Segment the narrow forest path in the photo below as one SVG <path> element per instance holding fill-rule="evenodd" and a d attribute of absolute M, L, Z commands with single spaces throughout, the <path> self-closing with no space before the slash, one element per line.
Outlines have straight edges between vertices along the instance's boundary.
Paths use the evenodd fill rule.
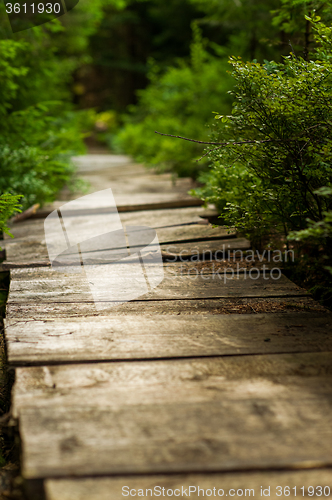
<path fill-rule="evenodd" d="M 91 192 L 112 188 L 122 224 L 126 226 L 149 226 L 157 232 L 164 264 L 164 280 L 138 298 L 115 307 L 103 302 L 103 308 L 97 308 L 84 274 L 60 273 L 50 267 L 44 232 L 44 216 L 64 203 L 65 198 L 40 212 L 39 217 L 13 225 L 14 240 L 6 245 L 6 267 L 12 271 L 5 326 L 8 360 L 16 372 L 12 403 L 13 418 L 17 421 L 22 447 L 22 473 L 29 487 L 31 499 L 62 500 L 116 500 L 136 496 L 151 497 L 150 488 L 161 487 L 161 496 L 185 496 L 198 497 L 197 486 L 205 490 L 205 496 L 248 496 L 278 498 L 309 497 L 308 486 L 323 487 L 323 498 L 332 486 L 332 358 L 331 315 L 309 297 L 307 293 L 283 276 L 278 279 L 246 272 L 253 265 L 242 260 L 240 273 L 233 276 L 235 250 L 250 250 L 249 241 L 204 223 L 205 208 L 186 194 L 191 187 L 188 178 L 174 183 L 168 174 L 157 176 L 124 157 L 108 155 L 88 155 L 77 160 L 82 176 L 91 183 Z M 81 220 L 92 231 L 102 232 L 108 223 L 107 207 L 103 205 L 66 214 L 73 232 Z M 227 248 L 226 260 L 202 261 L 203 256 Z M 138 263 L 132 260 L 126 267 L 127 277 Z"/>

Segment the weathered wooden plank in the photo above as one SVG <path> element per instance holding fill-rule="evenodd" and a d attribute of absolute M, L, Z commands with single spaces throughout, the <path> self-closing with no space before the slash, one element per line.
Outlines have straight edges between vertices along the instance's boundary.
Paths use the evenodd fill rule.
<path fill-rule="evenodd" d="M 148 226 L 156 229 L 159 241 L 164 244 L 169 242 L 215 238 L 228 238 L 233 236 L 225 227 L 214 228 L 210 225 L 204 225 L 204 220 L 199 216 L 205 212 L 201 209 L 190 209 L 159 210 L 152 212 L 146 211 L 123 214 L 120 218 L 123 226 Z M 44 230 L 44 221 L 30 221 L 23 224 L 15 224 L 10 228 L 15 237 L 14 240 L 7 238 L 5 242 L 7 261 L 7 265 L 19 263 L 26 265 L 32 262 L 38 262 L 45 261 L 44 265 L 49 262 Z M 74 217 L 66 217 L 66 227 L 69 232 L 74 228 L 79 230 L 81 234 L 81 241 L 85 241 L 98 231 L 102 235 L 110 222 L 110 214 L 96 214 L 94 215 L 78 215 Z M 240 249 L 244 243 L 240 240 Z M 230 242 L 224 241 L 226 246 Z"/>
<path fill-rule="evenodd" d="M 310 391 L 304 391 L 304 387 L 291 391 L 290 399 L 275 399 L 270 395 L 262 399 L 261 390 L 245 399 L 233 400 L 223 399 L 222 391 L 214 401 L 193 403 L 180 402 L 164 404 L 147 404 L 129 405 L 118 408 L 97 408 L 90 405 L 90 399 L 82 400 L 79 407 L 62 407 L 24 408 L 18 413 L 23 453 L 23 476 L 27 479 L 110 474 L 221 471 L 276 468 L 296 468 L 332 466 L 332 420 L 330 408 L 332 403 L 331 386 L 325 394 L 317 393 L 322 381 L 318 377 L 316 387 L 310 386 Z"/>
<path fill-rule="evenodd" d="M 169 496 L 189 496 L 189 487 L 191 487 L 190 498 L 196 499 L 202 498 L 204 489 L 204 496 L 212 495 L 219 496 L 251 497 L 262 498 L 262 491 L 273 500 L 280 498 L 294 499 L 311 497 L 312 492 L 320 494 L 320 490 L 328 496 L 328 488 L 332 491 L 331 469 L 316 469 L 312 470 L 253 472 L 231 474 L 227 473 L 141 476 L 124 476 L 120 477 L 71 479 L 53 479 L 45 481 L 46 500 L 111 500 L 122 500 L 127 497 L 131 498 L 138 497 L 143 493 L 143 498 L 157 497 L 160 490 L 160 496 L 166 495 L 169 489 Z M 127 495 L 128 489 L 132 491 L 132 495 Z"/>
<path fill-rule="evenodd" d="M 32 368 L 20 369 L 16 385 L 21 392 L 14 392 L 15 407 L 19 417 L 21 435 L 23 442 L 23 474 L 27 479 L 109 474 L 244 470 L 251 469 L 323 467 L 332 465 L 331 396 L 332 378 L 331 353 L 241 357 L 234 358 L 102 365 Z"/>
<path fill-rule="evenodd" d="M 131 166 L 135 171 L 136 175 L 141 171 L 145 172 L 145 169 L 141 166 L 137 164 L 133 164 L 133 159 L 126 155 L 100 154 L 85 154 L 87 155 L 73 156 L 72 160 L 76 167 L 79 173 L 87 172 L 96 171 L 104 169 L 114 169 L 118 167 L 122 169 L 125 167 L 127 168 Z"/>
<path fill-rule="evenodd" d="M 178 315 L 207 314 L 246 314 L 269 313 L 279 313 L 287 314 L 293 312 L 319 312 L 324 315 L 329 312 L 310 297 L 259 298 L 251 297 L 226 298 L 186 300 L 150 301 L 145 301 L 142 309 L 142 302 L 136 301 L 127 302 L 109 310 L 94 311 L 89 303 L 37 303 L 21 304 L 13 303 L 7 304 L 6 313 L 6 319 L 47 320 L 51 318 L 80 318 L 90 316 L 97 317 L 110 315 L 115 316 L 138 315 L 174 314 Z"/>
<path fill-rule="evenodd" d="M 49 259 L 46 244 L 35 240 L 32 239 L 23 241 L 18 240 L 6 246 L 6 259 L 4 262 L 4 268 L 9 270 L 10 269 L 18 267 L 42 267 L 51 265 Z"/>
<path fill-rule="evenodd" d="M 332 329 L 331 315 L 318 313 L 263 314 L 251 315 L 246 314 L 218 315 L 156 315 L 150 316 L 141 311 L 142 316 L 127 315 L 123 316 L 52 319 L 41 321 L 9 319 L 5 320 L 5 333 L 7 344 L 7 353 L 9 362 L 16 365 L 29 363 L 33 364 L 100 360 L 140 359 L 268 353 L 332 351 L 332 340 L 329 333 Z"/>
<path fill-rule="evenodd" d="M 37 241 L 41 241 L 44 237 L 44 220 L 32 220 L 30 219 L 23 222 L 9 225 L 11 233 L 13 234 L 15 239 L 12 239 L 9 235 L 4 235 L 5 239 L 4 243 L 6 247 L 9 246 L 19 239 L 26 239 L 26 241 L 34 240 Z"/>
<path fill-rule="evenodd" d="M 278 275 L 257 273 L 233 275 L 222 271 L 213 274 L 203 275 L 197 271 L 197 275 L 190 275 L 186 272 L 182 273 L 181 263 L 166 274 L 162 283 L 150 292 L 140 296 L 137 300 L 161 300 L 242 297 L 271 297 L 296 296 L 307 295 L 306 291 L 297 286 L 280 273 L 281 278 L 277 279 Z M 93 302 L 93 297 L 89 283 L 86 279 L 84 273 L 79 274 L 71 273 L 61 273 L 45 267 L 41 268 L 15 269 L 11 270 L 11 282 L 8 303 L 23 303 L 42 302 L 46 303 L 67 302 Z M 131 279 L 132 273 L 135 269 L 132 264 L 115 264 L 106 266 L 89 266 L 90 277 L 93 272 L 93 285 L 98 291 L 98 300 L 94 303 L 99 307 L 107 308 L 126 298 L 127 293 L 132 292 L 135 281 Z M 159 266 L 155 268 L 153 262 L 149 267 L 149 273 L 158 272 Z"/>
<path fill-rule="evenodd" d="M 245 238 L 237 238 L 229 237 L 226 229 L 217 229 L 215 233 L 213 228 L 201 226 L 186 226 L 179 228 L 164 228 L 156 231 L 161 245 L 161 251 L 164 262 L 174 262 L 176 259 L 187 260 L 191 258 L 200 259 L 208 259 L 212 260 L 215 256 L 220 259 L 224 255 L 226 256 L 228 252 L 240 250 L 242 251 L 247 250 L 251 247 L 250 242 Z M 7 259 L 4 264 L 5 269 L 24 267 L 29 267 L 31 263 L 33 267 L 37 267 L 50 266 L 50 261 L 48 255 L 45 239 L 42 243 L 34 241 L 17 241 L 7 248 Z M 97 252 L 90 251 L 89 256 L 89 260 L 90 264 L 94 264 L 107 263 L 107 249 L 100 248 Z M 104 257 L 102 261 L 99 256 L 101 250 L 103 253 Z M 194 241 L 199 239 L 207 239 L 207 241 Z M 216 239 L 222 234 L 223 239 Z M 86 241 L 83 237 L 82 242 Z"/>
<path fill-rule="evenodd" d="M 194 222 L 202 222 L 206 211 L 203 207 L 191 207 L 189 208 L 159 209 L 151 211 L 145 210 L 134 212 L 120 213 L 120 218 L 124 226 L 125 225 L 147 225 L 154 228 L 178 224 Z"/>
<path fill-rule="evenodd" d="M 166 226 L 194 222 L 200 222 L 204 219 L 205 209 L 200 207 L 192 207 L 188 208 L 160 209 L 151 211 L 145 210 L 134 212 L 120 213 L 120 218 L 123 225 L 146 225 L 155 228 Z"/>
<path fill-rule="evenodd" d="M 287 401 L 301 394 L 300 400 L 309 398 L 313 395 L 323 399 L 326 395 L 331 400 L 332 376 L 331 368 L 332 352 L 297 354 L 241 356 L 221 358 L 202 358 L 186 360 L 160 360 L 139 362 L 99 363 L 17 368 L 13 397 L 13 414 L 16 418 L 24 408 L 41 408 L 46 407 L 50 410 L 59 407 L 69 409 L 83 406 L 87 401 L 89 406 L 102 409 L 108 408 L 117 409 L 125 406 L 150 405 L 203 404 L 227 400 L 237 402 L 257 397 L 262 400 Z"/>
<path fill-rule="evenodd" d="M 182 259 L 199 258 L 211 259 L 215 256 L 220 259 L 230 251 L 239 250 L 243 251 L 251 248 L 250 242 L 245 238 L 230 238 L 224 239 L 204 241 L 197 242 L 193 241 L 188 242 L 184 241 L 178 242 L 174 241 L 173 243 L 161 242 L 161 248 L 166 261 L 172 262 L 176 256 Z"/>
<path fill-rule="evenodd" d="M 99 154 L 99 158 L 87 155 L 79 159 L 80 167 L 84 169 L 80 172 L 80 177 L 88 181 L 90 188 L 90 192 L 102 191 L 105 187 L 111 187 L 118 206 L 128 205 L 131 210 L 133 205 L 142 206 L 154 203 L 156 209 L 159 203 L 167 203 L 177 201 L 190 202 L 194 207 L 195 200 L 188 195 L 188 191 L 194 187 L 192 180 L 188 178 L 182 178 L 175 181 L 171 174 L 166 173 L 157 175 L 153 170 L 147 170 L 141 165 L 126 163 L 116 165 L 117 159 L 112 159 Z M 63 193 L 66 199 L 70 198 L 70 192 Z"/>
<path fill-rule="evenodd" d="M 185 225 L 178 227 L 168 227 L 156 229 L 158 239 L 166 258 L 173 259 L 177 254 L 186 257 L 193 255 L 202 255 L 206 252 L 213 256 L 216 252 L 240 249 L 250 249 L 250 242 L 244 238 L 235 238 L 228 234 L 227 229 L 221 228 L 216 229 L 210 226 L 198 225 Z M 5 245 L 7 258 L 5 264 L 8 267 L 20 263 L 26 267 L 31 263 L 45 262 L 44 265 L 50 262 L 45 239 L 38 239 L 31 237 L 11 241 Z M 87 240 L 88 228 L 87 233 L 82 235 L 82 242 Z M 196 239 L 207 239 L 208 241 L 197 242 Z M 100 227 L 105 228 L 105 219 Z M 93 258 L 93 251 L 90 258 Z"/>
<path fill-rule="evenodd" d="M 121 213 L 120 218 L 123 225 L 147 225 L 151 227 L 158 227 L 191 222 L 200 222 L 204 217 L 205 209 L 199 207 L 191 208 L 183 208 L 167 210 L 158 210 L 148 211 L 144 210 L 136 212 Z M 13 224 L 9 227 L 16 240 L 29 237 L 44 239 L 44 220 L 28 220 L 23 223 Z M 98 221 L 101 215 L 104 222 L 105 220 L 105 214 L 100 207 L 100 214 L 86 214 L 95 221 Z M 61 208 L 64 202 L 55 204 L 55 208 L 51 207 L 46 211 L 49 213 L 56 208 Z M 5 237 L 9 242 L 14 240 L 5 235 Z"/>
<path fill-rule="evenodd" d="M 156 196 L 145 194 L 143 203 L 142 197 L 133 195 L 123 196 L 118 195 L 116 199 L 117 203 L 117 209 L 119 213 L 159 210 L 172 209 L 180 209 L 186 207 L 202 207 L 204 203 L 202 200 L 188 196 L 188 197 L 174 196 L 174 199 L 169 199 L 171 196 Z M 31 219 L 45 219 L 54 209 L 53 207 L 49 209 L 41 209 L 31 216 Z M 108 210 L 92 209 L 88 211 L 81 211 L 85 213 L 76 215 L 92 215 L 98 213 L 108 213 Z"/>
<path fill-rule="evenodd" d="M 129 205 L 144 205 L 153 203 L 157 204 L 178 201 L 185 201 L 195 203 L 195 199 L 188 194 L 188 191 L 194 187 L 194 184 L 190 178 L 179 178 L 174 182 L 172 175 L 166 173 L 157 175 L 154 171 L 141 171 L 137 176 L 137 168 L 129 167 L 122 167 L 122 175 L 119 175 L 119 169 L 101 170 L 94 172 L 90 172 L 82 175 L 82 178 L 88 181 L 90 185 L 90 192 L 96 192 L 105 189 L 105 186 L 111 187 L 118 206 Z M 130 177 L 130 182 L 127 181 Z"/>
<path fill-rule="evenodd" d="M 170 227 L 161 227 L 156 229 L 157 236 L 160 244 L 164 245 L 170 242 L 175 242 L 176 246 L 180 246 L 183 244 L 188 245 L 198 239 L 207 239 L 207 245 L 215 240 L 223 240 L 225 243 L 226 249 L 228 244 L 234 244 L 235 248 L 242 247 L 244 238 L 235 238 L 235 234 L 229 234 L 229 231 L 225 228 L 221 227 L 215 228 L 210 225 L 191 224 L 193 225 L 185 225 Z M 250 244 L 248 240 L 246 240 L 247 248 L 250 248 Z"/>

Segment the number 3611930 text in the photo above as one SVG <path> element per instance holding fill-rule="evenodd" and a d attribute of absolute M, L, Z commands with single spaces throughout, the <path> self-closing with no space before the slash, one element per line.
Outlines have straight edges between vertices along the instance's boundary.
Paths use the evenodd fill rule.
<path fill-rule="evenodd" d="M 13 4 L 8 2 L 6 5 L 6 12 L 9 14 L 13 13 L 18 14 L 27 14 L 31 13 L 33 14 L 38 13 L 42 14 L 44 13 L 51 14 L 56 13 L 54 14 L 59 14 L 61 10 L 61 6 L 60 3 L 31 3 L 33 4 L 27 3 L 22 4 L 17 3 Z"/>

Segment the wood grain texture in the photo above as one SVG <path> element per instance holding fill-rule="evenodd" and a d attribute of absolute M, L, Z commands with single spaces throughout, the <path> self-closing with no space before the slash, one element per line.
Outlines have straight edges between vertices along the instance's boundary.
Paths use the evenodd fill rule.
<path fill-rule="evenodd" d="M 247 239 L 230 237 L 226 229 L 220 228 L 216 229 L 210 226 L 198 225 L 189 226 L 171 227 L 156 229 L 159 242 L 162 246 L 162 250 L 165 254 L 169 254 L 170 258 L 180 254 L 184 257 L 200 254 L 201 255 L 208 252 L 229 251 L 238 249 L 245 250 L 250 249 L 250 244 Z M 6 260 L 3 265 L 8 266 L 18 263 L 27 267 L 32 263 L 37 263 L 45 260 L 45 265 L 49 263 L 49 257 L 45 239 L 41 240 L 35 239 L 31 237 L 15 240 L 6 245 Z M 88 240 L 87 234 L 82 236 L 82 242 Z M 200 239 L 205 239 L 208 241 L 196 241 Z M 101 225 L 105 229 L 105 222 Z M 93 251 L 90 256 L 93 258 Z"/>
<path fill-rule="evenodd" d="M 328 333 L 332 330 L 331 316 L 318 313 L 261 314 L 257 315 L 206 315 L 144 315 L 142 310 L 142 315 L 53 319 L 40 321 L 9 319 L 5 320 L 5 334 L 9 363 L 18 365 L 22 364 L 117 360 L 126 359 L 140 359 L 269 353 L 332 351 L 332 339 Z"/>
<path fill-rule="evenodd" d="M 80 177 L 89 182 L 89 193 L 102 191 L 106 187 L 111 187 L 119 209 L 124 208 L 127 210 L 140 209 L 148 206 L 156 208 L 171 208 L 185 206 L 195 206 L 195 204 L 202 204 L 201 200 L 196 200 L 188 194 L 188 191 L 196 186 L 190 178 L 182 178 L 175 181 L 171 174 L 166 173 L 157 175 L 155 171 L 147 169 L 141 165 L 130 163 L 116 164 L 113 160 L 106 156 L 102 155 L 98 158 L 93 158 L 92 155 L 86 155 L 80 159 L 80 168 L 84 168 L 80 173 Z M 60 196 L 61 199 L 70 200 L 76 196 L 64 189 Z"/>
<path fill-rule="evenodd" d="M 219 273 L 203 276 L 199 274 L 194 276 L 182 273 L 181 263 L 166 274 L 162 283 L 150 292 L 140 296 L 138 300 L 157 300 L 192 299 L 232 297 L 283 297 L 307 295 L 307 292 L 294 284 L 283 275 L 278 280 L 269 275 L 265 278 L 252 272 L 253 279 L 248 275 L 242 274 L 235 276 Z M 93 297 L 84 273 L 80 274 L 61 273 L 47 267 L 32 269 L 33 268 L 11 270 L 11 283 L 8 304 L 18 303 L 16 304 L 39 302 L 47 303 L 68 302 L 91 302 L 93 307 Z M 94 285 L 104 292 L 105 298 L 100 299 L 100 303 L 104 302 L 105 309 L 121 300 L 116 298 L 119 290 L 124 298 L 127 286 L 129 291 L 132 287 L 130 264 L 116 264 L 109 266 L 92 266 L 94 274 Z M 109 293 L 113 293 L 115 297 L 112 301 L 108 300 Z M 153 272 L 153 263 L 149 268 L 149 272 Z M 119 277 L 110 279 L 115 273 Z"/>
<path fill-rule="evenodd" d="M 118 206 L 129 205 L 144 205 L 153 203 L 157 204 L 162 202 L 183 201 L 187 200 L 194 207 L 195 199 L 188 194 L 189 190 L 195 187 L 195 183 L 189 178 L 178 178 L 175 182 L 170 173 L 157 174 L 152 170 L 148 170 L 141 166 L 137 165 L 131 165 L 118 168 L 100 169 L 90 172 L 82 173 L 82 178 L 86 180 L 90 183 L 90 192 L 94 192 L 105 189 L 105 186 L 111 187 Z"/>
<path fill-rule="evenodd" d="M 331 396 L 332 376 L 331 364 L 332 352 L 295 354 L 243 356 L 182 360 L 154 360 L 138 362 L 99 363 L 17 368 L 13 396 L 13 413 L 16 418 L 26 408 L 70 409 L 87 405 L 99 409 L 111 408 L 118 409 L 127 406 L 153 405 L 204 404 L 211 402 L 226 401 L 245 401 L 254 397 L 263 400 L 288 401 L 302 393 L 302 399 L 316 397 L 323 398 Z"/>
<path fill-rule="evenodd" d="M 204 217 L 205 209 L 198 207 L 193 208 L 183 208 L 168 210 L 160 210 L 120 213 L 121 222 L 125 225 L 147 225 L 153 227 L 157 227 L 192 222 L 200 222 Z M 10 229 L 16 240 L 20 238 L 27 238 L 31 237 L 44 239 L 44 220 L 29 220 L 22 223 L 10 225 Z M 46 211 L 50 212 L 56 208 L 60 208 L 65 202 L 60 203 L 55 203 L 55 208 L 51 207 Z M 96 214 L 87 216 L 98 220 L 101 214 Z M 15 240 L 11 240 L 8 236 L 5 235 L 5 239 L 10 242 Z M 105 214 L 102 214 L 102 219 L 105 220 Z"/>
<path fill-rule="evenodd" d="M 316 469 L 316 470 L 253 472 L 231 474 L 227 473 L 174 475 L 134 476 L 111 477 L 105 478 L 67 479 L 59 479 L 47 480 L 45 485 L 46 493 L 46 500 L 111 500 L 122 500 L 126 498 L 122 493 L 122 488 L 126 486 L 131 490 L 135 490 L 129 498 L 137 498 L 143 493 L 138 490 L 143 490 L 144 498 L 151 498 L 150 489 L 157 487 L 161 488 L 161 493 L 167 495 L 167 490 L 179 490 L 182 497 L 183 488 L 187 495 L 189 494 L 189 486 L 193 486 L 190 492 L 190 498 L 201 499 L 203 495 L 202 491 L 198 492 L 198 488 L 205 490 L 216 488 L 216 496 L 224 490 L 224 496 L 236 494 L 235 499 L 240 496 L 235 493 L 239 490 L 243 490 L 243 497 L 261 498 L 261 489 L 266 490 L 270 488 L 270 499 L 278 500 L 280 491 L 279 486 L 290 488 L 289 499 L 312 498 L 308 494 L 308 487 L 312 486 L 315 488 L 321 486 L 329 486 L 332 492 L 332 469 Z M 301 487 L 305 488 L 303 497 Z M 159 489 L 157 489 L 155 495 L 156 499 Z M 125 487 L 124 492 L 129 491 Z M 254 493 L 248 490 L 254 489 Z M 318 494 L 321 489 L 317 488 Z M 296 487 L 296 491 L 292 488 Z"/>
<path fill-rule="evenodd" d="M 198 479 L 208 488 L 212 476 L 218 485 L 265 487 L 291 481 L 300 487 L 314 481 L 326 485 L 327 471 L 310 471 L 310 475 L 284 469 L 332 467 L 332 367 L 331 315 L 327 313 L 225 314 L 243 305 L 257 313 L 258 304 L 280 305 L 291 300 L 294 306 L 312 303 L 306 292 L 282 276 L 278 280 L 269 272 L 263 275 L 245 269 L 233 276 L 233 266 L 213 271 L 198 265 L 196 274 L 186 265 L 171 260 L 236 249 L 247 250 L 250 245 L 247 240 L 228 235 L 226 229 L 196 224 L 205 211 L 187 193 L 193 185 L 189 179 L 181 179 L 174 184 L 169 174 L 158 175 L 135 164 L 127 157 L 89 155 L 77 160 L 84 178 L 89 181 L 91 193 L 111 186 L 121 217 L 114 225 L 155 227 L 163 251 L 165 280 L 152 291 L 131 295 L 132 301 L 119 305 L 135 288 L 149 290 L 146 278 L 160 282 L 160 270 L 151 250 L 143 255 L 145 279 L 137 273 L 138 257 L 134 255 L 125 263 L 89 266 L 80 274 L 59 272 L 47 267 L 48 259 L 42 219 L 14 225 L 16 240 L 7 243 L 7 265 L 32 267 L 11 270 L 11 282 L 5 329 L 9 360 L 16 368 L 12 413 L 18 423 L 22 446 L 22 475 L 33 484 L 46 480 L 46 500 L 89 500 L 124 497 L 116 490 L 125 473 L 130 485 L 152 484 L 156 476 L 167 485 Z M 98 195 L 97 205 L 92 196 L 75 205 L 80 210 L 64 221 L 71 246 L 104 232 L 109 223 L 108 198 L 102 204 Z M 74 197 L 64 190 L 60 196 L 65 203 Z M 267 468 L 285 470 L 267 477 Z M 61 206 L 60 199 L 45 212 Z M 59 228 L 54 227 L 55 240 Z"/>
<path fill-rule="evenodd" d="M 332 389 L 331 353 L 311 354 L 259 356 L 201 360 L 189 360 L 103 365 L 30 368 L 20 369 L 14 393 L 15 407 L 19 417 L 23 451 L 23 474 L 26 479 L 132 473 L 144 473 L 261 470 L 272 468 L 300 468 L 332 466 L 332 419 L 330 409 L 332 402 Z"/>
<path fill-rule="evenodd" d="M 161 210 L 151 211 L 133 212 L 122 214 L 121 219 L 123 226 L 148 226 L 156 229 L 159 242 L 163 244 L 178 242 L 173 252 L 178 253 L 182 250 L 181 243 L 199 239 L 222 239 L 221 245 L 225 244 L 227 249 L 230 242 L 228 238 L 234 236 L 225 228 L 214 228 L 210 225 L 203 225 L 203 220 L 199 215 L 205 212 L 201 209 L 190 209 Z M 13 267 L 19 263 L 20 267 L 35 263 L 47 265 L 49 261 L 44 231 L 44 221 L 30 221 L 24 224 L 13 224 L 11 230 L 14 235 L 14 240 L 7 238 L 5 242 L 6 252 L 6 260 L 4 265 Z M 93 231 L 104 234 L 110 220 L 111 214 L 96 214 L 94 215 L 78 215 L 74 217 L 66 217 L 66 226 L 69 232 L 73 226 L 80 229 L 82 241 L 88 240 Z M 232 239 L 231 248 L 250 248 L 249 242 L 243 239 L 237 240 Z M 188 254 L 188 245 L 183 248 L 184 253 Z M 201 244 L 201 252 L 208 247 Z M 212 241 L 213 249 L 217 244 Z"/>
<path fill-rule="evenodd" d="M 18 304 L 14 302 L 7 304 L 6 313 L 6 318 L 18 320 L 48 320 L 52 318 L 76 318 L 112 316 L 118 316 L 123 317 L 127 315 L 143 316 L 174 314 L 180 316 L 222 314 L 226 315 L 236 314 L 280 313 L 285 314 L 304 311 L 309 314 L 319 312 L 324 316 L 330 313 L 310 297 L 259 298 L 255 297 L 201 299 L 189 300 L 172 300 L 164 301 L 152 300 L 143 302 L 135 301 L 128 302 L 107 310 L 97 311 L 92 303 L 22 303 Z"/>
<path fill-rule="evenodd" d="M 203 241 L 199 242 L 195 241 L 174 241 L 173 243 L 161 242 L 161 248 L 166 261 L 172 262 L 175 256 L 179 256 L 183 259 L 187 258 L 188 259 L 192 257 L 199 258 L 211 259 L 215 256 L 220 259 L 227 256 L 227 253 L 236 250 L 244 251 L 251 248 L 250 242 L 245 238 L 224 238 L 222 239 L 215 239 L 207 241 Z M 195 234 L 199 234 L 197 230 Z"/>
<path fill-rule="evenodd" d="M 202 200 L 189 196 L 185 197 L 181 196 L 176 197 L 164 196 L 158 196 L 144 195 L 144 203 L 141 196 L 121 196 L 117 195 L 117 209 L 119 213 L 162 210 L 171 209 L 179 209 L 187 207 L 201 207 L 205 204 Z M 48 209 L 42 209 L 31 216 L 31 219 L 44 219 L 53 211 L 56 204 L 52 204 L 54 205 Z M 94 214 L 99 213 L 108 213 L 108 210 L 91 209 L 88 212 L 84 210 L 78 215 Z"/>
<path fill-rule="evenodd" d="M 227 233 L 226 229 L 220 228 L 215 229 L 209 225 L 202 225 L 204 219 L 200 216 L 204 214 L 204 210 L 199 208 L 146 211 L 124 213 L 120 215 L 121 222 L 124 226 L 128 225 L 139 226 L 144 225 L 158 229 L 161 240 L 164 232 L 167 232 L 163 239 L 171 241 L 168 235 L 174 231 L 182 237 L 187 233 L 191 235 L 190 231 L 197 231 L 196 226 L 186 226 L 186 224 L 191 224 L 198 223 L 198 231 L 202 231 L 205 236 L 215 236 L 224 237 Z M 12 224 L 10 229 L 15 238 L 13 240 L 6 235 L 4 244 L 7 250 L 7 258 L 14 259 L 17 252 L 17 248 L 26 246 L 26 250 L 29 254 L 29 245 L 40 245 L 39 251 L 45 251 L 46 245 L 43 220 L 30 220 L 22 224 Z M 87 215 L 89 214 L 73 217 L 68 217 L 68 223 L 69 229 L 71 224 L 84 226 L 83 239 L 89 236 L 89 231 L 93 228 L 97 227 L 103 233 L 110 214 L 101 214 Z M 23 257 L 23 250 L 21 250 L 22 255 Z"/>
<path fill-rule="evenodd" d="M 28 479 L 47 477 L 98 475 L 130 473 L 151 473 L 240 470 L 254 469 L 332 466 L 332 419 L 330 410 L 332 402 L 331 387 L 328 394 L 322 395 L 304 393 L 302 388 L 293 392 L 290 400 L 255 397 L 235 401 L 221 399 L 205 403 L 145 404 L 134 406 L 123 406 L 119 409 L 107 408 L 96 408 L 85 401 L 78 407 L 23 408 L 20 412 L 20 431 L 23 453 L 23 476 Z M 322 385 L 318 379 L 317 390 Z"/>

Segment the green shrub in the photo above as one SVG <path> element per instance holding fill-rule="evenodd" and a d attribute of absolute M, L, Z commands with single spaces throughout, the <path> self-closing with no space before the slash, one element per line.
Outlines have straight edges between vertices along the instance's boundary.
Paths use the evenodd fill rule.
<path fill-rule="evenodd" d="M 4 194 L 0 195 L 0 238 L 3 232 L 11 236 L 11 234 L 8 228 L 6 223 L 9 218 L 17 212 L 21 212 L 21 206 L 19 202 L 21 196 L 19 195 L 15 196 L 9 193 Z"/>
<path fill-rule="evenodd" d="M 203 149 L 202 145 L 192 142 L 177 140 L 155 134 L 155 130 L 167 134 L 180 135 L 195 139 L 207 140 L 209 135 L 208 128 L 202 130 L 202 126 L 212 118 L 212 111 L 221 107 L 226 113 L 230 108 L 231 100 L 226 92 L 231 86 L 231 77 L 226 73 L 227 65 L 224 50 L 213 44 L 214 55 L 207 50 L 207 42 L 202 39 L 199 27 L 193 25 L 194 41 L 191 47 L 191 60 L 189 64 L 181 59 L 176 67 L 169 67 L 165 74 L 160 74 L 157 67 L 153 65 L 149 75 L 150 83 L 147 88 L 138 92 L 139 102 L 137 106 L 131 106 L 131 115 L 126 117 L 126 123 L 122 131 L 118 134 L 115 145 L 131 155 L 136 159 L 149 165 L 156 166 L 162 170 L 171 170 L 179 175 L 188 175 L 195 177 L 203 167 L 205 163 L 197 163 L 191 159 L 201 156 Z"/>
<path fill-rule="evenodd" d="M 332 30 L 321 25 L 316 18 L 316 39 L 323 45 L 315 60 L 307 61 L 293 55 L 286 57 L 283 64 L 272 62 L 261 64 L 256 62 L 244 63 L 240 58 L 231 58 L 236 87 L 234 92 L 235 102 L 231 117 L 217 116 L 219 123 L 215 128 L 213 139 L 221 145 L 211 147 L 209 154 L 214 166 L 208 178 L 206 187 L 200 190 L 207 201 L 216 201 L 228 223 L 245 232 L 259 236 L 275 231 L 282 232 L 287 237 L 290 231 L 298 231 L 306 228 L 309 217 L 315 224 L 322 220 L 323 214 L 331 208 L 332 196 L 319 196 L 316 191 L 326 185 L 332 185 L 332 135 L 331 122 L 332 88 L 332 67 L 329 59 Z M 225 196 L 224 190 L 225 182 L 230 195 Z"/>
<path fill-rule="evenodd" d="M 39 47 L 40 39 L 45 41 L 46 47 L 49 37 L 45 32 L 44 36 L 37 27 L 36 43 L 28 43 L 23 40 L 0 40 L 0 76 L 1 80 L 0 97 L 0 193 L 23 194 L 22 207 L 26 208 L 36 202 L 42 204 L 53 200 L 58 191 L 71 179 L 75 167 L 70 163 L 70 156 L 75 153 L 84 151 L 81 134 L 79 130 L 79 118 L 65 101 L 59 101 L 66 98 L 65 81 L 62 67 L 57 71 L 55 55 L 50 50 L 47 63 L 44 45 Z"/>
<path fill-rule="evenodd" d="M 332 244 L 332 211 L 331 209 L 322 213 L 322 219 L 318 221 L 314 221 L 308 218 L 307 221 L 308 225 L 307 228 L 297 231 L 291 232 L 288 237 L 289 240 L 299 242 L 303 244 L 310 245 L 314 248 L 320 247 L 324 250 L 322 260 L 326 261 L 324 268 L 332 274 L 332 250 L 331 252 Z M 327 197 L 331 199 L 332 195 L 332 187 L 324 187 L 314 192 L 317 195 Z M 331 207 L 331 202 L 329 206 Z"/>

